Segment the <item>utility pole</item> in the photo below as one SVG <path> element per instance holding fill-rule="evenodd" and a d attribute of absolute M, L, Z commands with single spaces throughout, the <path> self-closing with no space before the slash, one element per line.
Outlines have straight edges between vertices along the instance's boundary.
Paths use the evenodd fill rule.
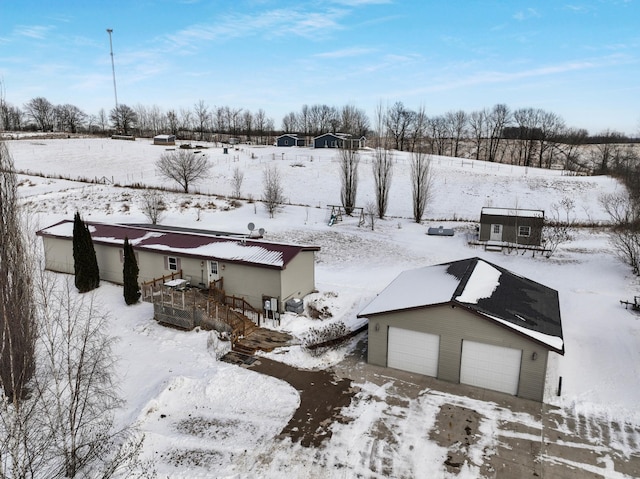
<path fill-rule="evenodd" d="M 115 101 L 115 108 L 116 116 L 118 113 L 118 104 L 116 84 L 115 68 L 114 63 L 114 58 L 112 44 L 112 35 L 113 29 L 108 29 L 106 30 L 109 36 L 111 61 L 112 65 L 113 82 Z"/>

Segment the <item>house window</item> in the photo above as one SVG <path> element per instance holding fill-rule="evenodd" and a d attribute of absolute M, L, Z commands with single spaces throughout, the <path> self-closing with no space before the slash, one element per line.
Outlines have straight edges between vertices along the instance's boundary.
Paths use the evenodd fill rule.
<path fill-rule="evenodd" d="M 493 231 L 494 234 L 498 234 L 501 233 L 501 225 L 497 224 L 493 224 L 495 225 L 492 225 Z"/>
<path fill-rule="evenodd" d="M 178 259 L 175 257 L 167 257 L 167 259 L 168 269 L 171 271 L 178 271 Z"/>
<path fill-rule="evenodd" d="M 210 261 L 210 273 L 213 275 L 218 275 L 218 262 L 216 261 Z"/>
<path fill-rule="evenodd" d="M 124 263 L 124 250 L 122 249 L 119 250 L 120 263 Z M 139 259 L 138 252 L 136 251 L 134 251 L 134 255 L 136 259 L 136 263 L 139 263 Z"/>
<path fill-rule="evenodd" d="M 531 227 L 529 226 L 519 226 L 518 229 L 518 236 L 525 237 L 530 237 L 531 231 Z"/>

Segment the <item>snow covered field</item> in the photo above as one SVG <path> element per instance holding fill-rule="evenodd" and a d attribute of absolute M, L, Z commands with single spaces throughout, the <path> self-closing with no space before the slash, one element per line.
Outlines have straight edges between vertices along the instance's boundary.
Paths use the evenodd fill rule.
<path fill-rule="evenodd" d="M 390 196 L 389 219 L 376 221 L 374 231 L 351 218 L 329 227 L 327 204 L 340 204 L 340 183 L 336 152 L 303 148 L 248 147 L 244 145 L 224 155 L 222 148 L 203 149 L 214 165 L 210 179 L 195 186 L 202 195 L 167 193 L 169 207 L 162 224 L 244 232 L 249 221 L 266 230 L 266 239 L 314 244 L 322 248 L 317 256 L 315 300 L 329 308 L 333 316 L 328 321 L 343 321 L 354 329 L 361 324 L 355 315 L 402 270 L 475 256 L 483 258 L 559 291 L 566 355 L 552 359 L 546 402 L 559 408 L 564 418 L 581 416 L 637 428 L 640 424 L 637 400 L 640 390 L 640 315 L 622 307 L 618 301 L 638 294 L 639 280 L 612 254 L 604 228 L 580 229 L 552 258 L 485 252 L 466 243 L 483 206 L 514 207 L 549 210 L 566 195 L 574 200 L 576 221 L 604 225 L 608 219 L 598 202 L 599 195 L 619 190 L 620 184 L 607 177 L 573 177 L 557 172 L 443 157 L 434 158 L 434 194 L 423 225 L 412 223 L 408 155 L 397 154 Z M 355 435 L 370 437 L 370 428 L 386 407 L 389 390 L 370 383 L 357 384 L 361 390 L 347 412 L 353 422 L 333 425 L 333 435 L 321 453 L 275 438 L 298 406 L 298 392 L 282 381 L 216 361 L 207 332 L 181 332 L 156 325 L 150 305 L 124 306 L 121 287 L 103 283 L 96 294 L 112 316 L 126 407 L 119 419 L 123 424 L 137 423 L 146 437 L 144 456 L 154 460 L 160 477 L 280 477 L 286 472 L 292 477 L 382 477 L 358 458 L 372 452 L 359 449 Z M 80 210 L 86 221 L 147 222 L 139 207 L 140 190 L 72 180 L 100 178 L 121 185 L 143 184 L 176 187 L 156 175 L 154 163 L 165 149 L 141 138 L 134 142 L 96 139 L 7 141 L 18 170 L 65 179 L 20 174 L 20 194 L 43 228 Z M 532 425 L 536 420 L 468 398 L 435 393 L 421 395 L 404 408 L 404 437 L 419 436 L 433 427 L 436 410 L 444 403 L 456 403 L 480 411 L 486 419 L 482 448 L 495 448 L 498 438 L 493 433 L 504 420 Z M 397 477 L 449 477 L 441 462 L 447 451 L 423 438 L 416 448 L 394 448 L 392 474 Z M 235 166 L 244 172 L 243 198 L 260 199 L 263 167 L 277 163 L 289 203 L 272 219 L 261 204 L 243 200 L 237 208 L 227 202 Z M 337 350 L 315 358 L 296 347 L 266 356 L 304 368 L 322 368 L 339 364 L 355 345 L 353 341 Z M 374 199 L 370 157 L 364 152 L 361 163 L 357 205 L 364 206 Z M 279 328 L 300 336 L 319 321 L 286 313 Z M 613 441 L 614 459 L 640 453 L 639 437 L 634 441 Z M 478 477 L 483 458 L 476 453 L 458 477 Z M 426 236 L 427 226 L 453 227 L 457 234 L 452 238 Z M 558 375 L 563 377 L 562 396 L 555 396 Z M 606 477 L 632 477 L 617 473 Z"/>

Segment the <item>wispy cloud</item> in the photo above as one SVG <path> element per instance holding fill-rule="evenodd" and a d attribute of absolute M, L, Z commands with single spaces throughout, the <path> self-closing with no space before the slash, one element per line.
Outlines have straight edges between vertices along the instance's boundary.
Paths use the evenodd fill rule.
<path fill-rule="evenodd" d="M 26 37 L 34 39 L 44 39 L 47 35 L 53 28 L 52 26 L 38 25 L 26 26 L 28 25 L 20 25 L 15 27 L 14 33 L 17 35 Z"/>
<path fill-rule="evenodd" d="M 370 48 L 354 47 L 328 52 L 319 53 L 313 56 L 321 58 L 340 58 L 353 57 L 365 55 L 371 53 L 376 50 Z"/>
<path fill-rule="evenodd" d="M 633 60 L 621 55 L 612 55 L 606 57 L 583 60 L 569 61 L 561 64 L 541 66 L 541 67 L 509 72 L 499 71 L 481 71 L 456 80 L 443 79 L 438 83 L 428 87 L 416 90 L 415 94 L 427 92 L 432 92 L 452 90 L 465 87 L 486 84 L 501 84 L 521 81 L 526 79 L 548 77 L 561 74 L 599 68 L 608 68 L 612 66 L 626 63 Z"/>
<path fill-rule="evenodd" d="M 519 21 L 523 21 L 526 20 L 533 18 L 538 18 L 542 16 L 540 14 L 536 9 L 532 8 L 527 8 L 527 9 L 520 11 L 513 15 L 513 18 Z"/>
<path fill-rule="evenodd" d="M 354 7 L 366 5 L 372 5 L 389 4 L 393 3 L 392 0 L 333 0 L 333 3 L 341 5 Z"/>
<path fill-rule="evenodd" d="M 345 10 L 337 9 L 321 12 L 306 12 L 289 9 L 278 9 L 264 12 L 260 14 L 244 15 L 227 15 L 217 18 L 214 22 L 206 24 L 196 24 L 165 37 L 171 44 L 181 48 L 198 47 L 202 41 L 228 40 L 234 38 L 253 36 L 275 37 L 290 34 L 311 39 L 317 39 L 343 28 L 339 21 L 348 14 Z"/>

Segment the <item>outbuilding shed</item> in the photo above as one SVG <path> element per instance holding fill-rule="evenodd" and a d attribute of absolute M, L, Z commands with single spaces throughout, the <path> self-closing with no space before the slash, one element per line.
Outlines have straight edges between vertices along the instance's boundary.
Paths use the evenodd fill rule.
<path fill-rule="evenodd" d="M 156 145 L 175 145 L 176 140 L 176 136 L 175 135 L 165 134 L 159 134 L 161 135 L 156 135 L 153 139 L 153 144 Z"/>
<path fill-rule="evenodd" d="M 496 244 L 532 246 L 541 246 L 542 242 L 542 233 L 544 225 L 544 211 L 527 209 L 483 207 L 481 211 L 479 238 L 480 242 L 491 242 Z"/>
<path fill-rule="evenodd" d="M 243 298 L 258 311 L 264 309 L 265 298 L 269 298 L 269 310 L 283 311 L 287 300 L 302 297 L 315 290 L 314 259 L 320 247 L 269 242 L 260 240 L 217 235 L 203 230 L 183 229 L 172 230 L 166 226 L 161 227 L 87 222 L 96 252 L 101 279 L 119 284 L 123 283 L 123 244 L 126 236 L 133 247 L 138 262 L 140 283 L 181 272 L 183 278 L 188 278 L 191 285 L 207 288 L 211 282 L 222 281 L 227 294 Z M 45 267 L 53 271 L 74 274 L 73 241 L 73 221 L 65 220 L 36 232 L 43 239 L 45 254 Z"/>
<path fill-rule="evenodd" d="M 564 355 L 564 343 L 557 291 L 511 272 L 477 257 L 438 265 L 424 267 L 403 272 L 361 311 L 358 317 L 368 318 L 368 363 L 405 370 L 456 383 L 462 383 L 502 392 L 537 401 L 543 401 L 549 352 Z"/>

